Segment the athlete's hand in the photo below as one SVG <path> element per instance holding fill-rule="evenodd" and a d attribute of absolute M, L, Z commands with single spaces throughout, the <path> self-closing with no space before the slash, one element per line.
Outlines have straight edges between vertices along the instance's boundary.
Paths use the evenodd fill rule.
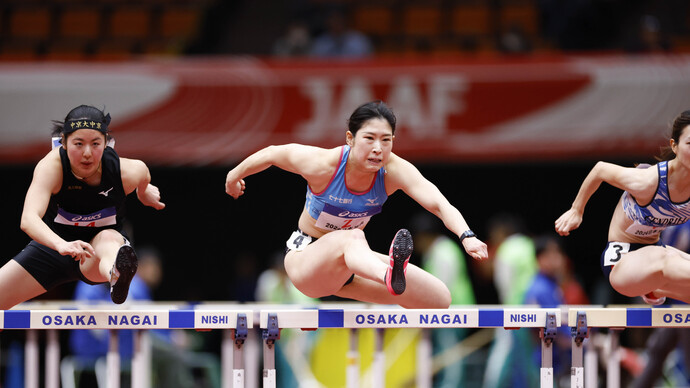
<path fill-rule="evenodd" d="M 158 188 L 152 184 L 148 184 L 146 188 L 143 193 L 139 190 L 137 190 L 137 195 L 141 203 L 147 206 L 153 207 L 157 210 L 165 209 L 165 204 L 160 201 L 160 192 Z"/>
<path fill-rule="evenodd" d="M 582 221 L 582 214 L 575 209 L 571 208 L 558 218 L 555 222 L 555 229 L 558 234 L 562 236 L 567 236 L 573 230 L 579 227 Z"/>
<path fill-rule="evenodd" d="M 225 189 L 226 193 L 236 199 L 240 196 L 244 194 L 245 187 L 245 183 L 243 179 L 235 179 L 231 178 L 229 173 L 226 179 Z"/>
<path fill-rule="evenodd" d="M 488 252 L 486 244 L 477 238 L 475 237 L 468 237 L 463 240 L 462 243 L 465 250 L 469 255 L 475 259 L 479 260 L 483 260 L 488 258 Z"/>
<path fill-rule="evenodd" d="M 68 242 L 66 241 L 58 245 L 56 250 L 62 255 L 68 255 L 73 257 L 77 261 L 82 261 L 87 258 L 95 255 L 95 251 L 93 247 L 89 244 L 83 241 L 78 240 Z"/>

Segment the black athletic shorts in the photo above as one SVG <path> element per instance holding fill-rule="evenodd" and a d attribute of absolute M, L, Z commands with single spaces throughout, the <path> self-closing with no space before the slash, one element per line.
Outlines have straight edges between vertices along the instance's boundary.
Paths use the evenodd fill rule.
<path fill-rule="evenodd" d="M 22 251 L 13 258 L 17 262 L 38 281 L 45 290 L 50 290 L 57 286 L 62 284 L 80 280 L 92 285 L 98 284 L 87 279 L 80 271 L 79 261 L 68 255 L 65 256 L 61 255 L 56 251 L 32 240 Z"/>

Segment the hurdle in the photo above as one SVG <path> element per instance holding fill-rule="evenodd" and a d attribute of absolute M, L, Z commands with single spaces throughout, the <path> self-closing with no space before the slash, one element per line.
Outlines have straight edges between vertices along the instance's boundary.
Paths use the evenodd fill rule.
<path fill-rule="evenodd" d="M 584 372 L 585 377 L 588 381 L 587 386 L 595 386 L 587 376 L 596 376 L 596 372 L 588 374 L 583 365 L 583 347 L 585 340 L 589 335 L 589 328 L 611 328 L 608 345 L 612 350 L 612 354 L 607 361 L 607 388 L 620 388 L 620 357 L 617 351 L 620 331 L 626 328 L 657 328 L 664 327 L 685 328 L 690 327 L 690 307 L 622 307 L 608 306 L 606 307 L 589 307 L 569 308 L 568 313 L 568 324 L 571 328 L 573 335 L 572 345 L 573 349 L 572 356 L 571 387 L 581 388 L 585 385 L 582 377 Z M 586 363 L 591 368 L 596 368 L 596 363 Z"/>
<path fill-rule="evenodd" d="M 248 329 L 254 326 L 254 314 L 252 310 L 201 310 L 166 308 L 153 305 L 133 305 L 120 309 L 112 309 L 112 304 L 107 305 L 108 308 L 89 305 L 74 305 L 66 309 L 37 308 L 29 310 L 22 304 L 16 309 L 0 311 L 0 330 L 27 330 L 25 369 L 25 388 L 38 388 L 39 384 L 37 330 L 47 330 L 47 337 L 45 370 L 46 388 L 58 388 L 59 376 L 59 346 L 56 330 L 91 329 L 103 329 L 110 330 L 109 347 L 106 358 L 107 370 L 107 387 L 120 387 L 120 360 L 118 351 L 117 330 L 130 329 L 141 331 L 152 329 L 193 329 L 201 331 L 216 329 L 228 329 L 233 331 L 232 339 L 234 350 L 232 378 L 232 388 L 244 388 L 244 369 L 242 363 L 242 346 L 247 336 Z M 142 335 L 134 335 L 134 351 L 132 362 L 131 387 L 136 388 L 145 388 L 150 386 L 148 371 L 150 367 L 150 351 L 145 358 L 146 351 L 142 345 Z"/>
<path fill-rule="evenodd" d="M 421 309 L 404 309 L 396 307 L 371 305 L 368 309 L 325 309 L 321 308 L 305 309 L 279 309 L 261 310 L 259 318 L 259 326 L 262 332 L 264 355 L 263 388 L 276 388 L 275 351 L 275 343 L 280 337 L 280 329 L 294 329 L 311 330 L 333 328 L 348 328 L 352 330 L 367 328 L 385 329 L 390 328 L 502 328 L 506 329 L 533 328 L 540 329 L 542 360 L 540 372 L 540 386 L 553 388 L 553 368 L 552 347 L 557 328 L 561 325 L 561 310 L 557 308 L 552 309 L 523 307 L 509 308 L 458 308 L 425 310 Z M 373 377 L 374 386 L 384 386 L 383 367 L 378 367 Z M 346 387 L 359 387 L 356 373 L 348 371 Z M 350 351 L 355 350 L 356 341 L 350 340 Z M 382 341 L 376 340 L 377 349 L 382 346 Z M 382 332 L 377 329 L 377 336 Z"/>

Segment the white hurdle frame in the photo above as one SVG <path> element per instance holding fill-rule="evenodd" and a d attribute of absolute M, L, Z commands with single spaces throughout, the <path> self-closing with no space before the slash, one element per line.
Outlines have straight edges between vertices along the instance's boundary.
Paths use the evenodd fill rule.
<path fill-rule="evenodd" d="M 150 305 L 138 306 L 134 305 L 121 309 L 99 309 L 95 306 L 74 304 L 70 309 L 41 309 L 23 310 L 22 304 L 16 309 L 0 311 L 0 330 L 27 330 L 25 366 L 25 388 L 39 388 L 39 358 L 37 330 L 45 330 L 47 334 L 45 373 L 46 387 L 56 387 L 60 380 L 59 371 L 59 344 L 56 330 L 85 329 L 110 329 L 110 344 L 107 356 L 107 388 L 115 388 L 120 386 L 120 359 L 118 351 L 117 329 L 135 329 L 134 342 L 134 352 L 132 360 L 132 388 L 150 388 L 150 351 L 146 340 L 142 340 L 142 332 L 151 329 L 193 329 L 201 331 L 216 329 L 226 329 L 232 333 L 234 352 L 232 384 L 223 387 L 244 388 L 244 373 L 242 347 L 249 328 L 254 327 L 254 311 L 245 309 L 225 310 L 166 309 L 154 308 Z"/>
<path fill-rule="evenodd" d="M 454 308 L 442 310 L 406 309 L 383 306 L 372 306 L 368 309 L 278 309 L 264 310 L 260 312 L 259 323 L 264 341 L 264 355 L 263 388 L 276 388 L 275 351 L 275 341 L 280 339 L 280 329 L 296 329 L 313 330 L 323 328 L 347 328 L 354 330 L 365 328 L 375 328 L 379 329 L 394 328 L 500 328 L 508 329 L 533 328 L 540 329 L 542 341 L 542 358 L 540 388 L 553 388 L 552 344 L 558 328 L 561 324 L 561 310 L 557 308 L 552 309 L 523 307 L 509 308 Z M 373 377 L 375 386 L 383 386 L 384 379 L 380 374 Z M 351 386 L 356 383 L 348 381 L 345 386 Z M 381 375 L 384 368 L 378 368 Z M 351 341 L 351 350 L 355 343 Z"/>
<path fill-rule="evenodd" d="M 690 327 L 690 307 L 660 307 L 654 308 L 637 305 L 629 307 L 588 307 L 568 308 L 568 325 L 573 329 L 573 355 L 571 375 L 571 387 L 578 388 L 596 386 L 596 381 L 590 377 L 597 375 L 596 371 L 589 371 L 584 367 L 596 368 L 596 364 L 583 365 L 583 345 L 588 335 L 588 328 L 611 328 L 609 344 L 612 355 L 607 362 L 607 388 L 620 388 L 620 357 L 618 353 L 618 340 L 620 330 L 627 328 L 652 328 L 667 327 L 686 328 Z M 584 360 L 587 361 L 587 355 L 585 354 Z"/>

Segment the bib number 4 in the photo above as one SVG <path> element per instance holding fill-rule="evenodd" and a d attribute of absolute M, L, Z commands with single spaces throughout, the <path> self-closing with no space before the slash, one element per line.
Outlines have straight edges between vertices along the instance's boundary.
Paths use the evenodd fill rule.
<path fill-rule="evenodd" d="M 294 231 L 286 243 L 288 249 L 298 251 L 302 251 L 306 246 L 310 244 L 312 240 L 312 236 L 305 235 L 297 231 Z"/>

